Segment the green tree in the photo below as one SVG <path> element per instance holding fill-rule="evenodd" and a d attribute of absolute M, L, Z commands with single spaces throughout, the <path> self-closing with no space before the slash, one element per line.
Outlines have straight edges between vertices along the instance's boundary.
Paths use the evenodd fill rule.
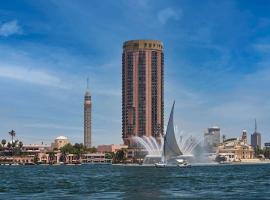
<path fill-rule="evenodd" d="M 123 149 L 119 150 L 116 152 L 115 158 L 116 162 L 123 162 L 125 158 L 125 153 Z"/>
<path fill-rule="evenodd" d="M 86 151 L 90 153 L 96 153 L 97 151 L 96 147 L 90 147 L 92 148 L 88 148 Z"/>
<path fill-rule="evenodd" d="M 18 145 L 21 150 L 23 146 L 23 142 L 21 141 L 19 141 Z"/>
<path fill-rule="evenodd" d="M 13 145 L 12 152 L 13 150 L 13 155 L 20 156 L 18 155 L 22 155 L 23 152 L 22 151 L 23 143 L 20 141 L 16 140 L 14 144 Z"/>
<path fill-rule="evenodd" d="M 80 151 L 84 151 L 84 149 L 85 149 L 83 144 L 82 143 L 78 144 L 80 143 L 75 143 L 73 146 L 74 149 Z"/>
<path fill-rule="evenodd" d="M 64 154 L 74 153 L 74 149 L 72 145 L 69 143 L 67 144 L 61 148 L 60 147 L 60 151 L 63 155 Z"/>
<path fill-rule="evenodd" d="M 264 154 L 265 158 L 268 158 L 269 160 L 270 156 L 270 148 L 266 147 L 265 149 L 264 147 Z"/>
<path fill-rule="evenodd" d="M 64 162 L 65 163 L 66 162 L 66 158 L 67 154 L 63 153 L 61 153 L 59 160 L 60 162 Z"/>
<path fill-rule="evenodd" d="M 38 164 L 39 158 L 37 154 L 35 154 L 33 161 L 35 164 Z"/>
<path fill-rule="evenodd" d="M 12 146 L 12 145 L 9 141 L 7 144 L 8 149 L 10 150 Z"/>
<path fill-rule="evenodd" d="M 257 145 L 254 149 L 255 156 L 260 156 L 258 155 L 264 154 L 264 151 L 258 146 Z"/>
<path fill-rule="evenodd" d="M 77 157 L 77 159 L 80 159 L 82 154 L 85 153 L 85 149 L 86 150 L 83 144 L 82 143 L 78 144 L 80 143 L 75 143 L 73 147 L 74 151 L 74 155 L 75 153 Z"/>
<path fill-rule="evenodd" d="M 223 143 L 226 139 L 226 137 L 223 133 L 222 138 Z"/>
<path fill-rule="evenodd" d="M 50 152 L 49 153 L 49 163 L 52 164 L 54 163 L 55 154 L 56 153 L 52 151 Z"/>
<path fill-rule="evenodd" d="M 11 151 L 12 145 L 9 141 L 7 144 L 7 146 L 9 153 L 7 154 L 11 155 Z"/>
<path fill-rule="evenodd" d="M 115 153 L 113 152 L 108 152 L 106 153 L 105 154 L 105 159 L 114 159 L 115 157 Z"/>
<path fill-rule="evenodd" d="M 66 158 L 68 154 L 72 154 L 76 151 L 74 151 L 74 147 L 69 143 L 65 145 L 61 148 L 60 149 L 61 154 L 60 159 L 61 162 L 66 162 Z"/>
<path fill-rule="evenodd" d="M 6 145 L 6 140 L 4 139 L 3 138 L 1 142 L 3 147 Z"/>

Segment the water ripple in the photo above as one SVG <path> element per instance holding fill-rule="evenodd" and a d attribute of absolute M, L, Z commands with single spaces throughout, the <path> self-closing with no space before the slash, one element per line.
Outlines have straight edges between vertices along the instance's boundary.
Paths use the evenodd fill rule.
<path fill-rule="evenodd" d="M 166 168 L 140 167 L 133 167 L 102 165 L 84 165 L 80 166 L 0 166 L 0 199 L 85 199 L 137 199 L 141 200 L 146 199 L 241 199 L 270 199 L 270 165 L 241 165 L 207 166 L 195 167 L 188 169 L 182 169 L 174 167 Z"/>

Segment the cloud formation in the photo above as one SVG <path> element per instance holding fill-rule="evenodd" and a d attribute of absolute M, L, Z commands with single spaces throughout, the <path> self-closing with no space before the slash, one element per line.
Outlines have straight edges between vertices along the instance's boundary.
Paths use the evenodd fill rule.
<path fill-rule="evenodd" d="M 0 65 L 0 77 L 18 80 L 21 81 L 23 81 L 35 84 L 49 86 L 62 88 L 61 80 L 57 77 L 47 72 L 33 69 L 29 68 L 17 67 L 10 66 Z"/>
<path fill-rule="evenodd" d="M 34 124 L 26 124 L 23 126 L 27 127 L 36 128 L 40 129 L 39 128 L 45 129 L 44 128 L 54 129 L 67 130 L 67 129 L 70 130 L 75 131 L 73 130 L 78 131 L 83 131 L 83 128 L 81 127 L 77 127 L 65 125 L 62 125 L 50 123 L 36 123 Z"/>
<path fill-rule="evenodd" d="M 20 26 L 18 24 L 17 20 L 13 20 L 2 24 L 0 24 L 0 36 L 9 37 L 7 36 L 18 34 L 22 34 L 22 30 Z"/>
<path fill-rule="evenodd" d="M 179 10 L 178 12 L 173 9 L 169 7 L 164 9 L 160 11 L 159 11 L 158 15 L 158 19 L 161 24 L 166 24 L 169 20 L 173 19 L 174 20 L 179 20 L 181 13 Z"/>

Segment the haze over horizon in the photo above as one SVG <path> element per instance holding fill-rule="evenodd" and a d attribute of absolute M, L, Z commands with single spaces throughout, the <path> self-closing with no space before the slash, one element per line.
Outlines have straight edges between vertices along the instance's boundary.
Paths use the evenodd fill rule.
<path fill-rule="evenodd" d="M 90 87 L 93 103 L 93 125 L 92 136 L 94 145 L 103 144 L 122 143 L 121 134 L 121 61 L 122 45 L 124 41 L 136 39 L 155 39 L 163 42 L 165 55 L 165 125 L 166 125 L 172 102 L 176 100 L 175 115 L 175 124 L 187 134 L 192 134 L 202 138 L 205 129 L 215 125 L 220 127 L 222 133 L 229 137 L 238 137 L 245 128 L 250 135 L 254 130 L 254 119 L 256 118 L 263 142 L 270 142 L 270 108 L 268 87 L 270 87 L 270 24 L 269 1 L 262 1 L 261 5 L 253 1 L 176 1 L 146 0 L 128 1 L 124 0 L 114 1 L 104 0 L 82 1 L 50 0 L 46 1 L 22 0 L 0 1 L 0 93 L 0 139 L 10 139 L 8 133 L 12 128 L 17 132 L 16 136 L 26 144 L 43 142 L 49 144 L 59 135 L 65 135 L 73 142 L 83 142 L 83 100 L 86 87 L 86 78 L 90 77 Z"/>

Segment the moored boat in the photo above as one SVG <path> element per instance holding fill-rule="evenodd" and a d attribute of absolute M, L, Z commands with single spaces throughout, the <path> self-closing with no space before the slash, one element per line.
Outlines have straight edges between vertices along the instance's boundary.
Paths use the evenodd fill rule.
<path fill-rule="evenodd" d="M 155 163 L 155 167 L 159 168 L 163 168 L 167 166 L 167 164 L 163 162 L 158 162 L 160 163 Z"/>
<path fill-rule="evenodd" d="M 181 168 L 191 168 L 191 164 L 189 163 L 185 160 L 181 159 L 177 159 L 176 162 L 177 160 L 177 166 Z"/>

